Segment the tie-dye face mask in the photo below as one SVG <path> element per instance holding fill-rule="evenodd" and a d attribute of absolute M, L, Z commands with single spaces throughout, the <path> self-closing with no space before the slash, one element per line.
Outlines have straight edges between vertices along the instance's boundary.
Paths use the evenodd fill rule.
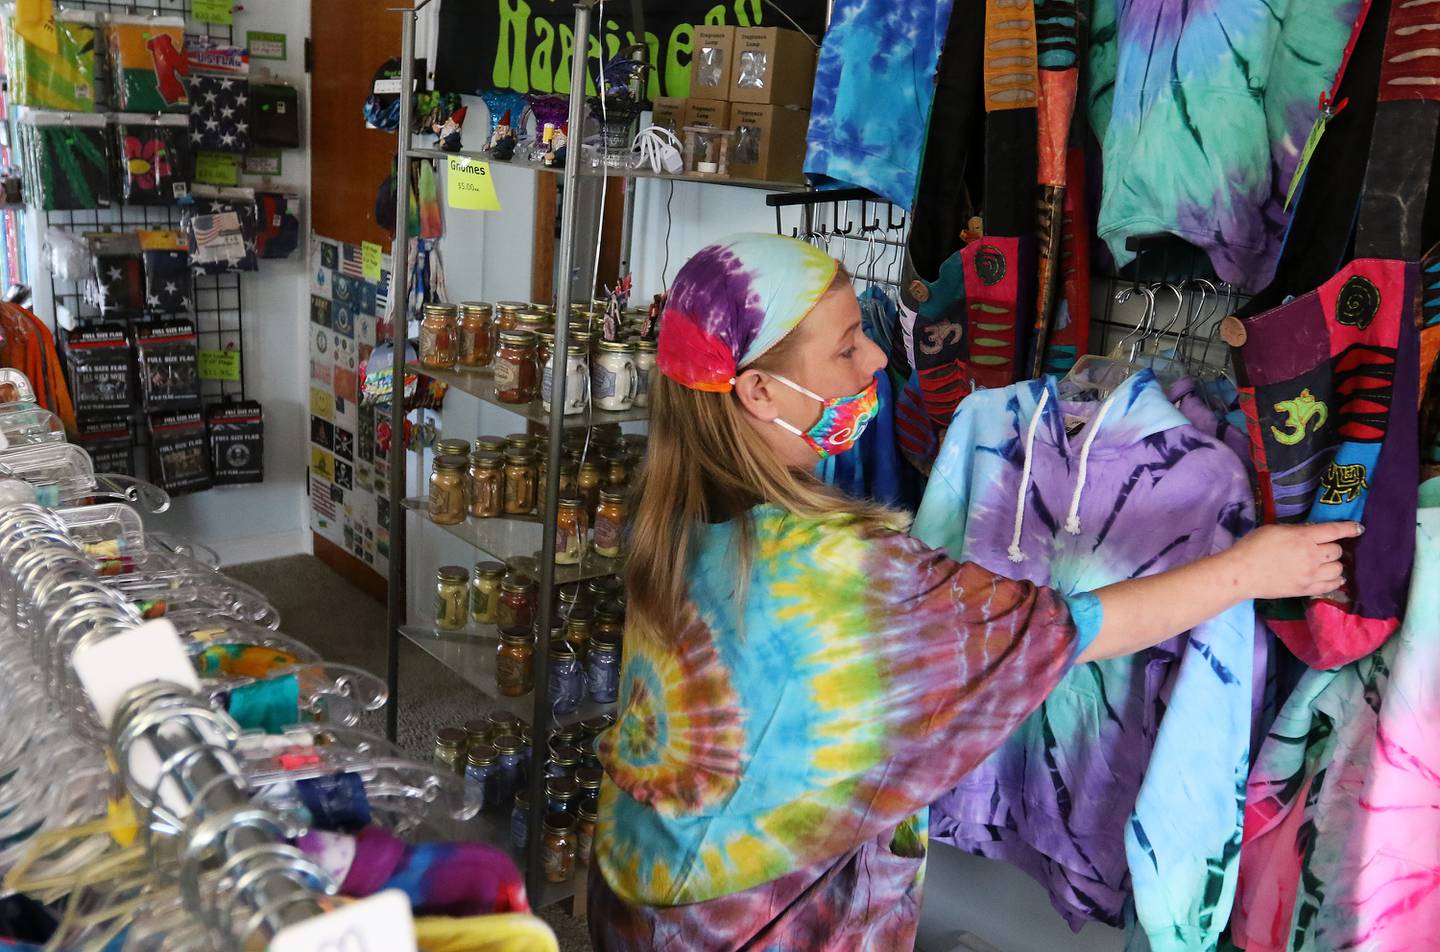
<path fill-rule="evenodd" d="M 851 396 L 826 399 L 780 375 L 771 373 L 770 376 L 794 390 L 821 403 L 823 412 L 817 422 L 806 431 L 802 431 L 791 424 L 777 417 L 772 422 L 802 439 L 815 450 L 822 460 L 849 450 L 858 442 L 865 429 L 878 412 L 879 404 L 878 382 L 874 380 L 863 390 Z"/>

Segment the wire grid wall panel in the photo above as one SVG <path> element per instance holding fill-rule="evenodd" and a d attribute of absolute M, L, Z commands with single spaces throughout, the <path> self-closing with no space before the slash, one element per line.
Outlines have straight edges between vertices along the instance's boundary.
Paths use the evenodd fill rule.
<path fill-rule="evenodd" d="M 1134 292 L 1124 303 L 1117 300 L 1124 290 L 1167 284 L 1182 291 L 1180 298 L 1163 290 L 1157 295 L 1155 320 L 1160 329 L 1172 325 L 1172 332 L 1188 322 L 1188 334 L 1209 344 L 1205 347 L 1206 359 L 1229 361 L 1229 349 L 1217 336 L 1218 323 L 1250 298 L 1249 292 L 1219 280 L 1204 252 L 1176 237 L 1163 236 L 1130 240 L 1130 248 L 1136 255 L 1132 262 L 1113 274 L 1092 274 L 1091 353 L 1107 354 L 1128 337 L 1132 337 L 1145 311 L 1146 297 Z M 1218 293 L 1218 297 L 1200 293 L 1206 280 Z M 1170 323 L 1180 307 L 1178 321 Z"/>
<path fill-rule="evenodd" d="M 903 281 L 905 248 L 908 242 L 910 222 L 908 214 L 902 209 L 880 199 L 834 201 L 818 193 L 811 204 L 782 206 L 775 209 L 777 234 L 809 240 L 843 263 L 860 289 L 874 284 L 898 292 Z"/>
<path fill-rule="evenodd" d="M 202 402 L 245 397 L 244 306 L 239 272 L 216 275 L 196 275 L 189 316 L 195 322 L 201 350 L 230 350 L 242 354 L 239 381 L 202 380 Z M 136 229 L 179 229 L 182 209 L 177 206 L 126 206 L 118 202 L 108 209 L 45 212 L 46 227 L 57 227 L 81 233 L 132 231 Z M 129 3 L 116 0 L 63 0 L 60 8 L 118 15 L 180 16 L 187 19 L 187 36 L 211 39 L 229 44 L 234 42 L 234 27 L 191 20 L 191 0 L 153 0 L 147 3 Z M 74 282 L 57 281 L 51 276 L 51 288 L 56 310 L 63 306 L 81 324 L 101 320 L 98 308 L 85 299 L 84 288 Z"/>

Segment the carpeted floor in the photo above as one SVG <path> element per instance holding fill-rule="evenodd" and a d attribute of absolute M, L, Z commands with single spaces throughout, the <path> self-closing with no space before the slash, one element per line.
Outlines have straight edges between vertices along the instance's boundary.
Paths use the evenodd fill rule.
<path fill-rule="evenodd" d="M 282 614 L 281 631 L 311 646 L 329 661 L 357 666 L 384 678 L 386 655 L 386 605 L 370 598 L 312 556 L 296 556 L 229 567 L 225 572 L 263 592 Z M 408 753 L 428 762 L 435 732 L 441 726 L 459 725 L 489 709 L 485 697 L 408 642 L 401 642 L 399 743 Z M 587 952 L 591 949 L 584 923 L 555 908 L 541 913 L 558 935 L 562 952 Z M 383 717 L 366 727 L 383 734 Z"/>

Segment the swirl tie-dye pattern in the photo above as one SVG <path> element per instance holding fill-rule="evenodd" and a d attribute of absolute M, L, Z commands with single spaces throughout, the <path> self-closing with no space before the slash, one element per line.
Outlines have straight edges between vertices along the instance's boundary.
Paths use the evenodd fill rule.
<path fill-rule="evenodd" d="M 1421 487 L 1414 569 L 1404 625 L 1374 653 L 1335 670 L 1308 670 L 1286 703 L 1262 747 L 1249 780 L 1239 894 L 1232 932 L 1237 944 L 1252 952 L 1394 952 L 1435 948 L 1440 930 L 1440 731 L 1440 521 L 1440 483 L 1433 480 Z"/>
<path fill-rule="evenodd" d="M 1091 919 L 1122 926 L 1130 895 L 1152 949 L 1166 952 L 1213 948 L 1228 916 L 1236 878 L 1244 784 L 1251 739 L 1255 621 L 1251 603 L 1246 603 L 1141 654 L 1078 666 L 999 750 L 934 804 L 930 835 L 971 853 L 1011 862 L 1046 887 L 1055 907 L 1075 930 Z M 986 568 L 1064 592 L 1085 591 L 1178 567 L 1227 548 L 1253 525 L 1251 495 L 1245 469 L 1232 451 L 1187 423 L 1148 370 L 1117 387 L 1102 420 L 1096 404 L 1063 401 L 1054 377 L 974 394 L 961 403 L 948 431 L 915 523 L 916 536 Z M 1100 426 L 1085 458 L 1084 481 L 1080 483 L 1083 431 L 1067 436 L 1067 424 Z M 1018 542 L 1011 548 L 1023 483 L 1025 505 Z M 1026 437 L 1038 412 L 1035 440 Z"/>
<path fill-rule="evenodd" d="M 1090 71 L 1090 121 L 1102 144 L 1104 177 L 1097 232 L 1121 266 L 1136 254 L 1125 247 L 1128 237 L 1173 233 L 1207 252 L 1219 277 L 1256 291 L 1272 277 L 1290 216 L 1284 198 L 1317 112 L 1319 96 L 1331 87 L 1361 3 L 1352 0 L 1097 0 L 1094 10 Z"/>
<path fill-rule="evenodd" d="M 928 804 L 992 751 L 1033 710 L 1070 665 L 1081 644 L 1064 599 L 1047 590 L 999 578 L 973 565 L 961 565 L 901 534 L 863 532 L 844 516 L 826 521 L 799 518 L 767 505 L 750 511 L 756 546 L 743 602 L 737 602 L 737 527 L 732 523 L 702 527 L 692 559 L 684 626 L 661 642 L 627 633 L 618 722 L 599 742 L 606 774 L 595 853 L 603 882 L 592 892 L 591 925 L 597 949 L 676 948 L 898 949 L 915 940 Z"/>
<path fill-rule="evenodd" d="M 770 234 L 737 234 L 703 248 L 684 264 L 670 288 L 658 340 L 657 367 L 665 376 L 690 389 L 713 392 L 730 392 L 737 370 L 759 358 L 795 328 L 826 293 L 838 273 L 839 262 L 809 243 Z"/>

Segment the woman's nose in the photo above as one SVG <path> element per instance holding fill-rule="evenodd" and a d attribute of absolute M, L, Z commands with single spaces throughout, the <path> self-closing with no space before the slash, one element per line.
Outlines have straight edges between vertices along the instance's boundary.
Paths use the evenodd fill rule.
<path fill-rule="evenodd" d="M 863 358 L 860 362 L 860 366 L 865 370 L 867 377 L 872 377 L 886 367 L 888 363 L 888 358 L 882 349 L 863 335 L 859 335 L 863 341 Z"/>

